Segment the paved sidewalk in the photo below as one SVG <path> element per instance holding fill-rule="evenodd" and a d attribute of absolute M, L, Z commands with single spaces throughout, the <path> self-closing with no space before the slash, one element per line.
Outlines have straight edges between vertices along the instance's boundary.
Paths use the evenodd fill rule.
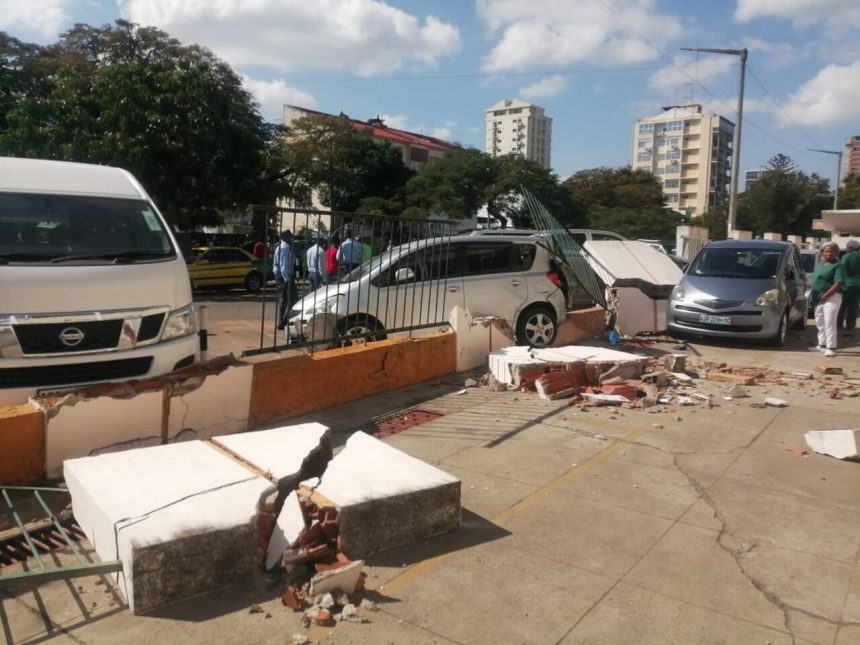
<path fill-rule="evenodd" d="M 569 407 L 566 401 L 546 402 L 531 394 L 462 388 L 456 383 L 425 384 L 312 415 L 333 428 L 338 442 L 373 417 L 413 406 L 445 415 L 390 437 L 390 444 L 462 478 L 463 525 L 461 531 L 374 556 L 368 561 L 368 594 L 380 607 L 367 624 L 341 623 L 331 628 L 302 629 L 299 617 L 279 604 L 280 583 L 263 578 L 144 617 L 132 616 L 97 578 L 50 584 L 12 596 L 0 593 L 2 629 L 13 642 L 121 642 L 128 643 L 289 642 L 292 633 L 305 633 L 316 643 L 567 643 L 600 642 L 671 643 L 859 643 L 860 634 L 860 465 L 805 452 L 802 434 L 809 429 L 858 427 L 860 398 L 829 398 L 829 389 L 860 384 L 860 348 L 854 346 L 836 360 L 848 377 L 749 387 L 751 398 L 724 401 L 725 384 L 697 381 L 701 391 L 714 394 L 715 407 L 674 408 L 667 412 Z M 809 371 L 822 358 L 806 352 L 799 334 L 785 351 L 693 344 L 690 353 L 736 366 Z M 772 395 L 789 401 L 786 409 L 750 406 Z M 667 344 L 648 351 L 674 351 Z M 263 612 L 248 613 L 255 602 Z"/>

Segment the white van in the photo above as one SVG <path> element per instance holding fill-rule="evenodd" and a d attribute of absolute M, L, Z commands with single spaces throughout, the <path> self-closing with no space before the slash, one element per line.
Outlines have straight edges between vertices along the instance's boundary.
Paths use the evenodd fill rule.
<path fill-rule="evenodd" d="M 0 404 L 21 403 L 34 394 L 47 393 L 77 385 L 160 375 L 196 362 L 200 355 L 196 319 L 187 267 L 166 222 L 135 177 L 122 169 L 77 163 L 0 157 Z"/>

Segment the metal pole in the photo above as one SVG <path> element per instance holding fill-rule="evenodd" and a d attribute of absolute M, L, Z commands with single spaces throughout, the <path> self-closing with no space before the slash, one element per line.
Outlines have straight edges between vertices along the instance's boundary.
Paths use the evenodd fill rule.
<path fill-rule="evenodd" d="M 737 123 L 734 132 L 730 192 L 727 237 L 731 239 L 736 228 L 737 214 L 737 198 L 739 178 L 740 154 L 743 113 L 743 106 L 746 62 L 748 51 L 745 47 L 740 53 L 741 63 L 737 109 Z"/>
<path fill-rule="evenodd" d="M 841 179 L 842 160 L 843 152 L 841 151 L 834 151 L 822 149 L 806 149 L 810 151 L 833 155 L 837 157 L 837 170 L 835 187 L 834 192 L 834 199 L 833 210 L 838 210 L 838 204 L 839 186 Z"/>

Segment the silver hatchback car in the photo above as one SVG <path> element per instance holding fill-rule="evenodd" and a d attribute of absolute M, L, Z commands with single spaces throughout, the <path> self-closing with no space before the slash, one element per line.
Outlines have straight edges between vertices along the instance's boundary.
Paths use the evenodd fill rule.
<path fill-rule="evenodd" d="M 668 303 L 667 322 L 670 331 L 706 336 L 763 339 L 782 346 L 788 328 L 802 329 L 805 325 L 807 312 L 805 278 L 798 250 L 789 242 L 753 240 L 728 240 L 711 243 L 701 250 L 691 263 L 681 281 L 674 289 Z"/>

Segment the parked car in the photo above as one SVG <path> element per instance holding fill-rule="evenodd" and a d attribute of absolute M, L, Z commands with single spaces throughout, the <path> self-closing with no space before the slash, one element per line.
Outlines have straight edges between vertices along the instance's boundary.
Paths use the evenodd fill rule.
<path fill-rule="evenodd" d="M 565 297 L 562 278 L 548 248 L 538 236 L 500 236 L 492 235 L 426 239 L 396 247 L 366 262 L 334 284 L 323 287 L 301 299 L 290 312 L 290 324 L 302 337 L 321 336 L 313 330 L 334 328 L 342 336 L 373 333 L 380 337 L 387 330 L 446 322 L 455 305 L 470 311 L 473 316 L 492 315 L 503 317 L 514 330 L 519 343 L 540 347 L 549 346 L 555 339 L 559 322 L 565 316 Z"/>
<path fill-rule="evenodd" d="M 131 174 L 119 168 L 38 159 L 0 158 L 0 404 L 23 403 L 33 394 L 48 394 L 82 384 L 156 376 L 196 362 L 200 356 L 197 322 L 187 270 L 173 233 L 143 188 Z"/>
<path fill-rule="evenodd" d="M 778 346 L 783 345 L 788 327 L 802 329 L 805 325 L 807 308 L 805 278 L 799 252 L 793 244 L 785 242 L 754 240 L 749 241 L 727 240 L 710 243 L 696 255 L 678 286 L 673 291 L 668 305 L 667 324 L 670 331 L 708 336 L 765 339 Z"/>
<path fill-rule="evenodd" d="M 188 261 L 188 271 L 193 288 L 243 286 L 249 291 L 259 291 L 264 284 L 264 276 L 266 272 L 263 266 L 264 261 L 237 247 L 195 247 Z"/>

